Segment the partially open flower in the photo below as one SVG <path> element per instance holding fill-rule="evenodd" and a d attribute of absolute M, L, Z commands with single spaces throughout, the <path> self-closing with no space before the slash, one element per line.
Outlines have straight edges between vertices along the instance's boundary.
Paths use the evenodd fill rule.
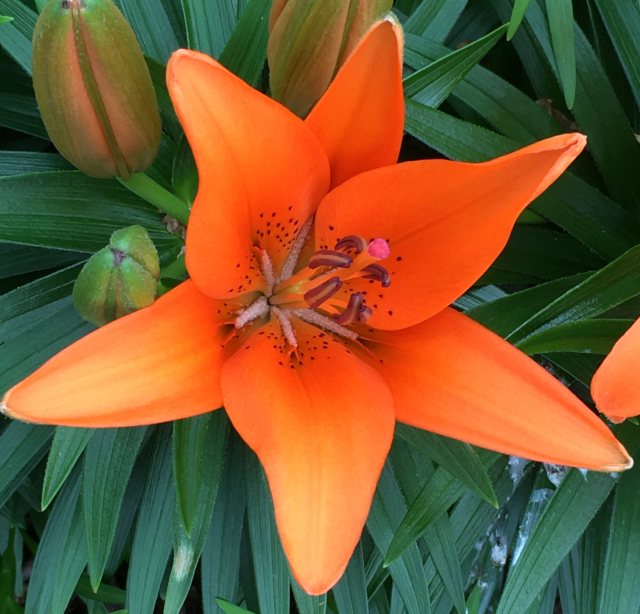
<path fill-rule="evenodd" d="M 83 268 L 74 286 L 73 295 L 74 306 L 81 316 L 88 321 L 100 326 L 152 304 L 157 297 L 160 272 L 158 254 L 146 230 L 141 226 L 136 225 L 118 231 L 113 234 L 109 245 L 95 254 Z"/>
<path fill-rule="evenodd" d="M 154 160 L 159 148 L 161 129 L 157 100 L 149 72 L 134 33 L 117 7 L 109 0 L 51 0 L 39 17 L 33 36 L 33 82 L 38 105 L 49 136 L 62 155 L 78 168 L 90 176 L 104 178 L 119 176 L 127 180 L 132 173 L 144 171 Z"/>
<path fill-rule="evenodd" d="M 392 0 L 274 0 L 270 16 L 270 35 L 268 53 L 270 71 L 270 84 L 273 97 L 301 117 L 305 117 L 326 90 L 336 73 L 372 25 L 391 9 Z"/>

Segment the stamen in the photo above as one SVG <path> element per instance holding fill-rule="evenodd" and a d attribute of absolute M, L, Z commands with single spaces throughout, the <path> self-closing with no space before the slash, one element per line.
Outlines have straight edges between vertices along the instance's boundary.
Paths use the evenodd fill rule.
<path fill-rule="evenodd" d="M 367 305 L 363 305 L 358 313 L 357 321 L 363 324 L 367 322 L 371 318 L 373 314 L 373 310 L 369 307 Z"/>
<path fill-rule="evenodd" d="M 356 253 L 360 253 L 366 249 L 368 245 L 367 241 L 362 237 L 355 235 L 350 235 L 343 238 L 338 241 L 335 246 L 335 250 L 342 250 L 355 249 Z"/>
<path fill-rule="evenodd" d="M 235 322 L 235 328 L 239 329 L 248 323 L 259 317 L 265 316 L 269 311 L 269 305 L 265 296 L 260 297 L 260 298 L 237 314 L 238 316 Z"/>
<path fill-rule="evenodd" d="M 388 257 L 390 253 L 390 249 L 388 243 L 384 239 L 378 238 L 372 241 L 367 248 L 367 252 L 373 257 L 380 260 L 384 259 Z"/>
<path fill-rule="evenodd" d="M 371 264 L 362 269 L 363 277 L 365 279 L 372 279 L 380 282 L 385 289 L 391 285 L 391 278 L 389 272 L 385 268 L 378 264 Z"/>
<path fill-rule="evenodd" d="M 348 329 L 338 324 L 335 320 L 310 309 L 299 309 L 297 310 L 291 310 L 291 313 L 307 323 L 317 326 L 323 329 L 349 339 L 353 340 L 357 340 L 358 336 L 355 332 Z"/>
<path fill-rule="evenodd" d="M 308 269 L 315 269 L 321 266 L 326 266 L 338 268 L 349 268 L 353 261 L 352 257 L 342 252 L 331 250 L 318 250 L 311 256 Z"/>
<path fill-rule="evenodd" d="M 261 269 L 265 278 L 267 284 L 268 296 L 272 294 L 276 282 L 275 279 L 275 275 L 272 262 L 266 250 L 262 249 L 258 249 L 260 257 L 261 265 Z"/>
<path fill-rule="evenodd" d="M 289 319 L 283 310 L 277 307 L 271 307 L 271 310 L 278 320 L 280 324 L 283 335 L 288 342 L 291 346 L 297 349 L 298 345 L 297 340 L 294 333 L 293 328 Z"/>
<path fill-rule="evenodd" d="M 292 275 L 301 253 L 309 233 L 313 225 L 314 218 L 312 215 L 300 229 L 294 241 L 291 249 L 285 261 L 278 281 L 280 281 L 288 278 Z"/>
<path fill-rule="evenodd" d="M 310 290 L 303 295 L 303 297 L 308 306 L 313 309 L 320 307 L 323 303 L 334 295 L 342 286 L 342 282 L 336 275 L 318 286 Z"/>
<path fill-rule="evenodd" d="M 334 315 L 334 318 L 337 323 L 343 325 L 348 325 L 358 321 L 358 315 L 364 303 L 364 294 L 357 292 L 351 295 L 347 307 L 343 313 L 338 316 Z"/>

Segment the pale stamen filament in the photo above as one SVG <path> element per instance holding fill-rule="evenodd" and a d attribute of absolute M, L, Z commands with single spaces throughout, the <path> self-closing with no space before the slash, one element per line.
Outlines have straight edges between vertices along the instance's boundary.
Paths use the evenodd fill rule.
<path fill-rule="evenodd" d="M 323 315 L 311 309 L 296 309 L 294 310 L 290 310 L 292 314 L 297 316 L 302 320 L 308 323 L 351 340 L 357 340 L 358 336 L 355 332 L 337 323 L 333 319 Z"/>
<path fill-rule="evenodd" d="M 266 296 L 262 296 L 253 303 L 238 313 L 235 323 L 235 328 L 239 329 L 248 323 L 260 317 L 266 316 L 269 312 L 270 307 Z"/>
<path fill-rule="evenodd" d="M 314 216 L 311 216 L 300 229 L 295 239 L 291 249 L 286 259 L 279 277 L 276 282 L 290 278 L 292 275 L 301 253 L 311 228 L 314 220 Z"/>
<path fill-rule="evenodd" d="M 276 307 L 271 306 L 271 310 L 273 314 L 278 320 L 280 324 L 283 335 L 289 344 L 293 347 L 297 349 L 298 345 L 293 328 L 289 319 L 284 310 Z"/>

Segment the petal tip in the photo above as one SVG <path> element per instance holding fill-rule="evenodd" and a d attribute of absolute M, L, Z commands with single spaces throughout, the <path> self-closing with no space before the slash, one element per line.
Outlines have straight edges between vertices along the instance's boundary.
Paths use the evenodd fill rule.
<path fill-rule="evenodd" d="M 7 417 L 11 418 L 13 417 L 6 402 L 10 392 L 8 392 L 3 399 L 0 400 L 0 414 L 7 416 Z"/>

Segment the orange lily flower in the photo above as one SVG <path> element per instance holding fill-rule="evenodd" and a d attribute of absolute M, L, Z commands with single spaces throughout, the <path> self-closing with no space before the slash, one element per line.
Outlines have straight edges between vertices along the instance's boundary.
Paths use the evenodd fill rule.
<path fill-rule="evenodd" d="M 633 417 L 640 414 L 640 384 L 638 377 L 640 366 L 640 320 L 637 320 L 631 327 L 616 343 L 594 375 L 591 385 L 591 394 L 599 410 L 615 423 L 623 422 L 627 418 Z"/>
<path fill-rule="evenodd" d="M 501 251 L 520 212 L 565 170 L 586 144 L 580 134 L 560 135 L 482 165 L 438 160 L 396 163 L 403 132 L 402 33 L 394 21 L 382 20 L 369 31 L 305 122 L 253 89 L 206 55 L 181 49 L 168 63 L 168 87 L 199 167 L 200 187 L 187 231 L 187 267 L 192 278 L 142 310 L 107 325 L 64 350 L 4 396 L 4 410 L 9 416 L 34 422 L 91 427 L 140 425 L 184 418 L 225 406 L 234 427 L 260 458 L 268 478 L 283 546 L 298 583 L 310 594 L 323 594 L 339 580 L 359 539 L 392 438 L 395 420 L 491 449 L 543 461 L 613 472 L 630 467 L 631 458 L 600 419 L 539 365 L 484 327 L 447 306 L 477 280 Z"/>

